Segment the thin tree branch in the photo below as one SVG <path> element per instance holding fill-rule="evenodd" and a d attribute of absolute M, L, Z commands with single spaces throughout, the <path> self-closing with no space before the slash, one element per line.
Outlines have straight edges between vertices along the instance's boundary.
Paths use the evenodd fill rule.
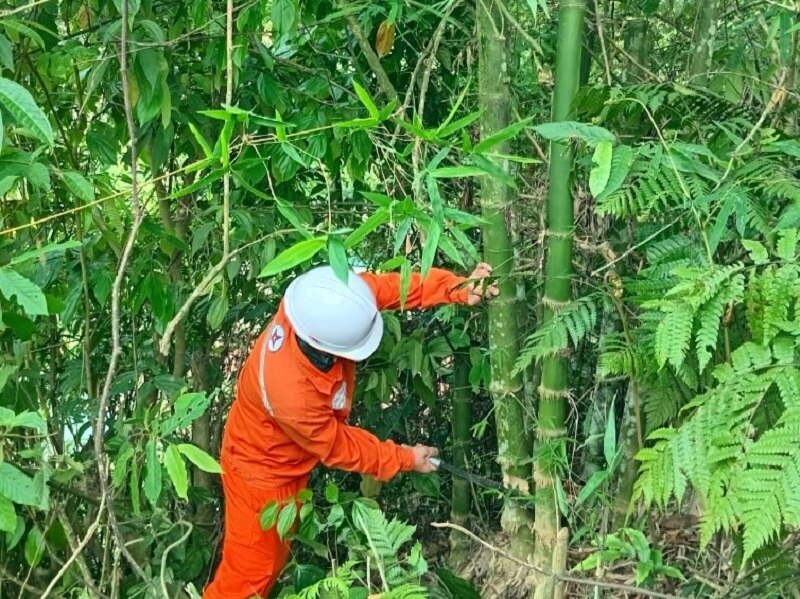
<path fill-rule="evenodd" d="M 101 501 L 106 504 L 109 524 L 120 550 L 138 577 L 152 586 L 152 582 L 125 546 L 121 533 L 117 525 L 113 502 L 108 500 L 110 493 L 108 482 L 108 461 L 104 445 L 106 416 L 112 385 L 122 351 L 120 337 L 120 298 L 122 285 L 138 232 L 143 220 L 143 211 L 139 196 L 138 181 L 138 153 L 136 127 L 134 121 L 130 87 L 128 77 L 127 51 L 128 35 L 128 1 L 123 1 L 121 9 L 120 70 L 123 95 L 123 103 L 127 127 L 130 135 L 131 201 L 133 209 L 133 222 L 122 253 L 112 288 L 111 318 L 112 348 L 108 369 L 99 403 L 98 413 L 93 432 L 95 453 L 101 490 Z M 97 527 L 91 527 L 83 542 L 88 542 Z"/>
<path fill-rule="evenodd" d="M 605 42 L 604 26 L 598 0 L 594 0 L 594 9 L 597 31 L 600 41 L 607 84 L 610 87 L 613 83 L 611 74 L 611 70 L 609 58 Z"/>
<path fill-rule="evenodd" d="M 523 567 L 554 578 L 559 581 L 581 585 L 620 591 L 662 599 L 682 599 L 678 596 L 659 592 L 628 585 L 584 578 L 561 574 L 551 574 L 532 564 L 524 561 L 489 543 L 464 527 L 448 522 L 434 523 L 430 525 L 436 528 L 444 528 L 456 530 L 466 535 L 491 551 Z"/>
<path fill-rule="evenodd" d="M 164 597 L 169 597 L 169 594 L 166 583 L 166 576 L 167 558 L 170 552 L 175 548 L 184 543 L 191 533 L 193 529 L 192 523 L 187 521 L 182 520 L 176 524 L 186 525 L 186 530 L 182 536 L 176 541 L 169 545 L 164 551 L 161 558 L 160 577 L 161 587 Z M 231 0 L 228 0 L 230 8 Z"/>

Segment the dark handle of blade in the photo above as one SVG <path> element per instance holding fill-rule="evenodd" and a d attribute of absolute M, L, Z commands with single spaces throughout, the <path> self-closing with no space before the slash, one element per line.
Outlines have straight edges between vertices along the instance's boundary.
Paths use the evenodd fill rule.
<path fill-rule="evenodd" d="M 467 480 L 483 487 L 492 489 L 503 490 L 504 488 L 502 484 L 498 482 L 475 474 L 445 462 L 437 458 L 431 458 L 430 461 L 436 467 L 447 471 L 454 475 Z"/>

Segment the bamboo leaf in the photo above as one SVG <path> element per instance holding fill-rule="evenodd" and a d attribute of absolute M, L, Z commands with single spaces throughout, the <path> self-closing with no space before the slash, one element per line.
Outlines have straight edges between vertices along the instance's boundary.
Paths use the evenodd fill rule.
<path fill-rule="evenodd" d="M 366 90 L 354 80 L 353 83 L 354 88 L 361 102 L 367 109 L 370 115 L 374 119 L 379 119 L 380 113 L 374 101 Z"/>
<path fill-rule="evenodd" d="M 606 479 L 608 475 L 608 471 L 604 470 L 600 470 L 593 473 L 586 485 L 583 488 L 576 499 L 575 504 L 576 508 L 581 505 L 592 496 L 596 490 Z"/>
<path fill-rule="evenodd" d="M 401 309 L 404 309 L 406 299 L 408 294 L 411 277 L 411 264 L 407 258 L 404 257 L 400 267 L 400 303 Z"/>
<path fill-rule="evenodd" d="M 428 273 L 433 263 L 438 246 L 441 233 L 441 227 L 438 222 L 433 221 L 429 227 L 427 232 L 428 236 L 425 242 L 425 246 L 423 249 L 421 264 L 421 276 L 425 277 Z"/>
<path fill-rule="evenodd" d="M 283 251 L 279 254 L 263 268 L 258 277 L 273 276 L 291 268 L 308 260 L 315 256 L 326 245 L 327 237 L 319 237 L 301 241 Z"/>
<path fill-rule="evenodd" d="M 344 246 L 347 250 L 353 248 L 366 238 L 369 234 L 373 232 L 380 226 L 388 222 L 390 215 L 389 209 L 382 208 L 378 210 L 351 233 L 347 237 L 344 242 Z"/>
<path fill-rule="evenodd" d="M 608 183 L 610 177 L 613 152 L 613 143 L 606 141 L 601 141 L 595 148 L 592 158 L 594 165 L 590 172 L 589 183 L 590 192 L 596 197 L 603 193 Z"/>
<path fill-rule="evenodd" d="M 54 143 L 53 131 L 50 122 L 45 114 L 39 107 L 28 90 L 15 82 L 5 78 L 0 77 L 0 105 L 33 137 L 50 145 Z"/>
<path fill-rule="evenodd" d="M 331 235 L 328 239 L 328 252 L 331 266 L 339 279 L 346 283 L 348 282 L 349 271 L 350 271 L 345 247 L 340 239 L 336 236 Z"/>
<path fill-rule="evenodd" d="M 0 268 L 0 292 L 9 300 L 16 296 L 16 301 L 23 309 L 26 314 L 30 316 L 48 314 L 47 303 L 45 296 L 41 289 L 34 283 L 21 275 L 14 270 L 9 268 Z"/>
<path fill-rule="evenodd" d="M 178 496 L 182 499 L 188 500 L 188 475 L 187 470 L 180 453 L 175 445 L 170 445 L 165 453 L 164 464 Z"/>
<path fill-rule="evenodd" d="M 206 472 L 218 474 L 222 472 L 220 465 L 213 457 L 195 445 L 189 444 L 178 444 L 177 447 L 181 454 L 185 456 L 197 467 Z"/>
<path fill-rule="evenodd" d="M 431 171 L 430 175 L 435 178 L 444 178 L 467 177 L 482 176 L 487 173 L 480 167 L 468 165 L 461 165 L 459 166 L 438 168 Z"/>
<path fill-rule="evenodd" d="M 198 144 L 201 148 L 206 158 L 212 157 L 213 153 L 211 147 L 197 128 L 193 123 L 189 122 L 189 128 Z"/>
<path fill-rule="evenodd" d="M 511 124 L 482 140 L 473 148 L 473 152 L 478 153 L 483 153 L 487 150 L 499 144 L 516 136 L 531 122 L 532 118 L 528 118 L 516 123 Z"/>

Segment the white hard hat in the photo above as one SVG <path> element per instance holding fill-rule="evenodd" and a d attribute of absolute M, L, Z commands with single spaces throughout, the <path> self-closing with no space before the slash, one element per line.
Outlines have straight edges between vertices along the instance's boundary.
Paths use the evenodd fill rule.
<path fill-rule="evenodd" d="M 350 271 L 347 284 L 339 278 L 330 266 L 320 266 L 297 277 L 289 286 L 285 295 L 285 308 L 287 316 L 298 337 L 316 349 L 354 361 L 364 360 L 377 349 L 383 334 L 383 321 L 377 308 L 376 300 L 369 286 L 358 276 Z"/>

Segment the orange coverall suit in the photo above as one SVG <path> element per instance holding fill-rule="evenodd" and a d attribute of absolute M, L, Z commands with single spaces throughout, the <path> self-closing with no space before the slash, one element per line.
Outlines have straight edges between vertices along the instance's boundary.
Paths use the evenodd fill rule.
<path fill-rule="evenodd" d="M 300 349 L 282 302 L 276 314 L 257 340 L 240 373 L 237 394 L 226 423 L 221 452 L 222 480 L 225 499 L 225 529 L 221 562 L 214 579 L 204 592 L 204 599 L 244 599 L 267 596 L 288 560 L 289 545 L 278 537 L 275 527 L 267 531 L 261 529 L 259 521 L 261 510 L 272 500 L 282 501 L 293 496 L 307 484 L 310 472 L 320 462 L 331 468 L 369 474 L 385 482 L 400 472 L 414 470 L 413 452 L 388 440 L 383 442 L 367 431 L 347 424 L 355 380 L 355 362 L 338 358 L 328 373 L 316 369 Z M 465 279 L 443 270 L 432 268 L 424 280 L 418 275 L 412 276 L 404 308 L 425 308 L 447 303 L 466 303 L 468 292 L 462 284 Z M 358 275 L 371 287 L 379 310 L 400 308 L 400 278 L 398 274 L 365 274 Z"/>

